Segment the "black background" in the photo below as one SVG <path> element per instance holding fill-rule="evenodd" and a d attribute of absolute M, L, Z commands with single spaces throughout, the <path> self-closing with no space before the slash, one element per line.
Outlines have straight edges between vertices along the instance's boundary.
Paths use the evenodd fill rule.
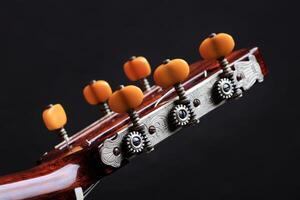
<path fill-rule="evenodd" d="M 300 184 L 299 144 L 300 144 L 299 123 L 298 83 L 299 79 L 299 7 L 291 1 L 188 1 L 77 1 L 47 0 L 31 1 L 1 1 L 1 62 L 0 85 L 1 89 L 0 104 L 1 133 L 0 146 L 0 176 L 31 167 L 42 154 L 52 148 L 58 141 L 54 134 L 48 133 L 41 120 L 41 113 L 45 105 L 59 102 L 63 104 L 68 114 L 68 133 L 75 133 L 94 121 L 100 116 L 97 109 L 85 103 L 81 90 L 90 79 L 106 79 L 114 89 L 120 84 L 130 84 L 123 73 L 122 64 L 131 55 L 142 55 L 148 58 L 153 68 L 166 58 L 182 57 L 191 63 L 200 58 L 197 48 L 200 42 L 211 32 L 226 32 L 233 35 L 238 48 L 259 46 L 271 72 L 263 83 L 255 86 L 240 99 L 229 103 L 204 117 L 198 126 L 187 128 L 156 147 L 156 151 L 148 155 L 143 155 L 124 168 L 102 181 L 99 187 L 90 195 L 88 199 L 119 199 L 123 197 L 134 200 L 143 199 L 252 199 L 265 198 L 297 199 Z"/>

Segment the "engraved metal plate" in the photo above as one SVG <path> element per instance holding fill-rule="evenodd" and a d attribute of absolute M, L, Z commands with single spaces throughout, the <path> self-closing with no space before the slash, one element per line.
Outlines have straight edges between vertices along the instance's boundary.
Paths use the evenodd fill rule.
<path fill-rule="evenodd" d="M 121 153 L 119 155 L 115 155 L 114 152 L 114 148 L 118 148 L 121 149 L 121 144 L 123 136 L 121 138 L 120 134 L 118 134 L 112 138 L 106 139 L 103 143 L 103 145 L 99 147 L 99 151 L 101 160 L 104 164 L 117 168 L 118 167 L 120 167 L 123 156 Z"/>
<path fill-rule="evenodd" d="M 146 133 L 151 142 L 154 146 L 179 130 L 182 128 L 172 129 L 171 128 L 168 121 L 168 116 L 174 105 L 174 101 L 178 100 L 178 96 L 164 103 L 164 105 L 140 119 L 140 121 L 146 128 Z M 232 67 L 234 66 L 235 71 L 234 75 L 237 81 L 238 87 L 248 91 L 256 81 L 263 82 L 263 76 L 258 63 L 253 53 L 257 50 L 254 48 L 249 53 L 229 65 Z M 186 95 L 192 100 L 196 99 L 200 100 L 200 105 L 196 107 L 193 106 L 196 116 L 198 119 L 227 101 L 223 101 L 219 104 L 215 104 L 212 99 L 212 90 L 215 82 L 219 80 L 219 75 L 223 72 L 220 70 L 203 81 L 186 91 Z M 117 156 L 113 153 L 114 148 L 117 147 L 121 149 L 123 137 L 128 133 L 128 128 L 125 128 L 119 132 L 118 131 L 117 137 L 105 140 L 102 146 L 99 147 L 99 150 L 102 162 L 107 165 L 114 167 L 120 167 L 124 156 L 121 154 Z M 155 127 L 155 132 L 150 134 L 149 129 L 150 126 Z M 157 101 L 160 102 L 161 98 Z"/>
<path fill-rule="evenodd" d="M 235 75 L 237 79 L 238 82 L 237 87 L 242 88 L 245 90 L 249 90 L 255 83 L 256 81 L 261 82 L 263 81 L 264 77 L 261 71 L 261 69 L 254 55 L 249 55 L 249 61 L 241 61 L 234 64 L 235 69 Z"/>

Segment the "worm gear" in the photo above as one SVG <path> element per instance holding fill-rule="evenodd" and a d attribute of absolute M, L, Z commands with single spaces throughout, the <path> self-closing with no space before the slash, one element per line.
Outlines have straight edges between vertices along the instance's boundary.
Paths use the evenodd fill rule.
<path fill-rule="evenodd" d="M 216 82 L 216 92 L 218 96 L 221 100 L 230 99 L 234 94 L 234 85 L 232 81 L 228 78 L 221 78 L 220 80 Z"/>
<path fill-rule="evenodd" d="M 172 109 L 171 113 L 172 121 L 175 126 L 184 126 L 188 124 L 191 118 L 191 114 L 189 109 L 186 105 L 182 104 L 178 104 Z"/>
<path fill-rule="evenodd" d="M 144 150 L 145 144 L 145 140 L 143 136 L 140 132 L 134 131 L 132 131 L 127 134 L 124 139 L 124 143 L 126 150 L 129 155 L 139 154 L 140 153 Z"/>

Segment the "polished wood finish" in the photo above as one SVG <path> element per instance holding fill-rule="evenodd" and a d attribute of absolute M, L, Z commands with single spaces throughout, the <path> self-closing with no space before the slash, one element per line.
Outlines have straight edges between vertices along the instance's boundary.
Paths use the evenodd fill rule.
<path fill-rule="evenodd" d="M 54 149 L 43 156 L 37 166 L 31 169 L 22 172 L 0 177 L 0 199 L 7 199 L 11 200 L 20 199 L 37 199 L 41 200 L 46 199 L 74 199 L 74 189 L 78 187 L 85 189 L 89 187 L 103 177 L 110 174 L 116 170 L 110 167 L 103 165 L 100 160 L 98 150 L 98 146 L 106 139 L 113 136 L 116 132 L 129 124 L 129 119 L 127 114 L 114 114 L 105 119 L 97 122 L 70 138 L 70 143 L 74 150 L 66 148 L 65 144 L 60 144 Z M 207 69 L 208 77 L 220 69 L 219 64 L 215 61 L 198 61 L 191 65 L 189 78 L 182 84 L 187 90 L 202 81 L 205 77 L 201 76 L 195 78 L 202 72 Z M 165 94 L 167 89 L 159 91 L 157 87 L 152 87 L 150 91 L 145 94 L 145 99 L 138 109 L 140 116 L 146 115 L 159 107 L 154 108 L 155 101 Z M 246 48 L 229 54 L 228 59 L 230 63 L 249 52 Z M 264 61 L 258 50 L 254 53 L 265 76 L 268 72 Z M 176 93 L 171 93 L 166 99 L 173 97 Z M 124 162 L 123 165 L 128 164 Z"/>

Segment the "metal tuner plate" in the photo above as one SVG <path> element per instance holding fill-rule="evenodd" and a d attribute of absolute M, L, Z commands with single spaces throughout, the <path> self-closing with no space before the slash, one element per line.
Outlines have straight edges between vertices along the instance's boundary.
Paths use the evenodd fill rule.
<path fill-rule="evenodd" d="M 188 119 L 184 112 L 185 108 L 180 106 L 176 107 L 176 101 L 179 97 L 175 97 L 163 105 L 140 119 L 140 122 L 146 127 L 146 135 L 154 147 L 157 144 L 175 133 L 182 128 L 179 126 L 173 129 L 174 125 L 169 120 L 170 113 L 175 112 L 176 123 L 185 123 Z M 215 84 L 220 80 L 220 75 L 222 74 L 222 70 L 220 70 L 203 81 L 186 91 L 186 95 L 191 101 L 197 119 L 198 119 L 226 102 L 226 100 L 219 103 L 215 102 L 212 97 Z M 237 87 L 243 89 L 244 91 L 249 89 L 257 82 L 263 82 L 263 75 L 259 65 L 253 53 L 258 49 L 254 48 L 248 53 L 229 65 L 230 67 L 234 67 L 234 78 L 237 82 Z M 126 158 L 126 152 L 122 148 L 124 138 L 130 131 L 127 127 L 117 133 L 117 135 L 104 141 L 102 145 L 99 147 L 99 151 L 102 162 L 107 165 L 114 167 L 120 167 L 122 160 Z M 225 93 L 227 93 L 229 89 L 226 84 L 226 81 L 222 80 L 221 84 Z"/>

